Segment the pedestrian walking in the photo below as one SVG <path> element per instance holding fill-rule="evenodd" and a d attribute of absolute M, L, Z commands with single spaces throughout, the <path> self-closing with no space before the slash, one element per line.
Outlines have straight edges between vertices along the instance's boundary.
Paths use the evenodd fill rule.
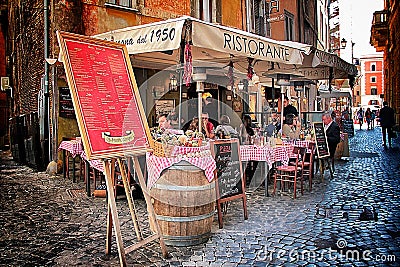
<path fill-rule="evenodd" d="M 375 111 L 373 111 L 371 117 L 371 129 L 374 129 L 375 128 L 375 124 L 376 116 Z"/>
<path fill-rule="evenodd" d="M 360 129 L 360 131 L 363 123 L 364 116 L 362 108 L 360 108 L 357 112 L 357 118 L 359 121 Z"/>
<path fill-rule="evenodd" d="M 370 108 L 367 108 L 366 113 L 365 111 L 365 116 L 367 124 L 367 130 L 370 130 L 371 128 L 372 112 Z"/>
<path fill-rule="evenodd" d="M 380 111 L 379 114 L 379 118 L 380 124 L 382 128 L 382 132 L 383 144 L 384 148 L 387 148 L 386 135 L 387 132 L 388 134 L 388 139 L 389 147 L 391 147 L 391 140 L 394 136 L 394 133 L 392 128 L 395 124 L 394 113 L 394 109 L 388 106 L 387 100 L 383 102 L 383 107 Z"/>

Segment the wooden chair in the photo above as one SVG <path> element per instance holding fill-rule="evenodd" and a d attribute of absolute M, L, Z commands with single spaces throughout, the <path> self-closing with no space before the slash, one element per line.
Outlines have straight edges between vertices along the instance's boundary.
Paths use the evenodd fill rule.
<path fill-rule="evenodd" d="M 305 179 L 306 177 L 309 183 L 309 191 L 313 190 L 312 189 L 312 180 L 314 176 L 314 162 L 316 145 L 313 141 L 308 144 L 308 152 L 306 152 L 305 158 L 303 164 L 303 169 L 301 183 L 301 190 L 303 190 L 303 183 Z"/>
<path fill-rule="evenodd" d="M 282 190 L 286 184 L 293 184 L 294 199 L 296 199 L 296 192 L 297 182 L 298 178 L 302 179 L 303 165 L 306 153 L 306 148 L 302 147 L 295 146 L 293 149 L 293 154 L 296 155 L 294 165 L 282 166 L 277 166 L 274 176 L 274 185 L 273 196 L 276 192 L 277 183 L 280 182 L 280 189 Z M 303 191 L 301 187 L 301 194 L 303 194 Z"/>

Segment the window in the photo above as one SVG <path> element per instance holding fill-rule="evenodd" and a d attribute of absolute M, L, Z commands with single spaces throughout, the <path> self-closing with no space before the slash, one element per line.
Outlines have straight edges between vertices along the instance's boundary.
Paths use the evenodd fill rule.
<path fill-rule="evenodd" d="M 266 34 L 265 12 L 265 8 L 264 1 L 256 0 L 255 3 L 254 7 L 255 25 L 255 33 L 261 36 L 265 36 Z"/>
<path fill-rule="evenodd" d="M 207 22 L 216 23 L 214 22 L 220 23 L 222 22 L 221 17 L 221 0 L 194 0 L 196 1 L 191 1 L 191 16 Z"/>
<path fill-rule="evenodd" d="M 371 76 L 370 80 L 372 84 L 373 83 L 376 83 L 376 76 Z"/>
<path fill-rule="evenodd" d="M 377 88 L 375 87 L 371 87 L 371 95 L 377 95 Z"/>
<path fill-rule="evenodd" d="M 376 71 L 376 63 L 371 63 L 371 71 Z"/>
<path fill-rule="evenodd" d="M 258 35 L 263 36 L 269 36 L 269 25 L 267 25 L 267 17 L 269 17 L 268 10 L 270 9 L 269 4 L 262 0 L 253 0 L 249 2 L 248 15 L 248 31 L 249 31 Z"/>
<path fill-rule="evenodd" d="M 360 91 L 355 92 L 357 93 L 357 96 L 360 96 Z"/>
<path fill-rule="evenodd" d="M 106 4 L 110 4 L 112 5 L 124 7 L 131 8 L 136 8 L 136 0 L 106 0 Z"/>
<path fill-rule="evenodd" d="M 293 41 L 294 39 L 294 15 L 289 12 L 285 10 L 285 40 Z"/>

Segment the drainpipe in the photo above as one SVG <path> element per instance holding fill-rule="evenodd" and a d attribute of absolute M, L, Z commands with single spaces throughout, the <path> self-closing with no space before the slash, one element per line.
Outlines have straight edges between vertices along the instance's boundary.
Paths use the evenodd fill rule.
<path fill-rule="evenodd" d="M 43 158 L 45 167 L 49 161 L 51 157 L 50 153 L 51 153 L 50 147 L 49 136 L 49 66 L 45 59 L 44 61 L 44 80 L 43 87 L 44 85 L 43 91 L 44 89 L 43 106 L 44 111 L 43 114 L 44 118 L 42 127 L 43 129 L 42 149 L 43 153 Z M 48 0 L 44 0 L 44 59 L 49 58 L 49 21 L 48 8 L 49 4 Z"/>

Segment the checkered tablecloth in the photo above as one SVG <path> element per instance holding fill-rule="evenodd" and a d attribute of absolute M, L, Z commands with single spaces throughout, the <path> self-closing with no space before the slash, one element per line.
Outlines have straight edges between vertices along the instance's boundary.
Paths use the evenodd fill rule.
<path fill-rule="evenodd" d="M 250 160 L 267 162 L 271 169 L 273 163 L 280 161 L 282 164 L 287 165 L 289 160 L 289 154 L 293 149 L 292 145 L 278 145 L 274 147 L 268 146 L 243 145 L 240 146 L 240 155 L 242 161 L 250 161 Z"/>
<path fill-rule="evenodd" d="M 87 160 L 87 157 L 84 151 L 79 155 L 85 160 L 88 161 L 90 166 L 98 170 L 103 173 L 104 173 L 104 168 L 103 161 L 99 160 Z"/>
<path fill-rule="evenodd" d="M 207 156 L 199 157 L 190 157 L 186 156 L 176 157 L 159 157 L 155 156 L 151 153 L 146 153 L 146 161 L 148 172 L 148 178 L 147 185 L 150 189 L 157 181 L 161 175 L 162 171 L 183 160 L 188 162 L 193 165 L 205 171 L 205 175 L 210 183 L 214 178 L 214 170 L 216 169 L 216 165 L 215 161 L 211 155 Z"/>
<path fill-rule="evenodd" d="M 308 148 L 309 144 L 312 143 L 316 143 L 312 140 L 296 140 L 292 141 L 284 141 L 283 144 L 293 146 L 291 147 L 296 146 L 303 147 L 307 148 L 307 152 L 309 153 L 311 152 Z M 297 155 L 293 154 L 293 149 L 290 151 L 289 156 L 291 158 L 295 158 L 296 156 Z"/>
<path fill-rule="evenodd" d="M 171 154 L 174 157 L 181 155 L 184 155 L 195 156 L 195 154 L 199 155 L 199 153 L 205 154 L 203 152 L 211 151 L 210 150 L 210 144 L 208 141 L 206 144 L 199 147 L 193 147 L 179 146 L 175 146 Z"/>
<path fill-rule="evenodd" d="M 89 162 L 90 166 L 102 172 L 104 172 L 104 168 L 103 163 L 101 160 L 87 160 L 87 157 L 83 148 L 82 141 L 80 140 L 71 140 L 69 141 L 62 141 L 59 146 L 58 150 L 63 150 L 61 149 L 68 151 L 71 155 L 72 157 L 79 156 L 85 160 Z"/>
<path fill-rule="evenodd" d="M 64 150 L 68 151 L 71 155 L 73 157 L 77 156 L 75 155 L 80 155 L 83 151 L 83 149 L 81 141 L 76 140 L 72 140 L 70 141 L 62 141 L 59 146 L 58 150 Z"/>

